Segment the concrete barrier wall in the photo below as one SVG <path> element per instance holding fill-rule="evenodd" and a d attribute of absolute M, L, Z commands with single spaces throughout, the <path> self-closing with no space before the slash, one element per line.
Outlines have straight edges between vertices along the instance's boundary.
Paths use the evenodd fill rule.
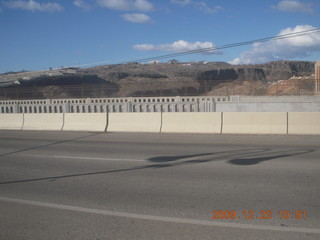
<path fill-rule="evenodd" d="M 320 102 L 244 102 L 227 102 L 223 103 L 216 103 L 216 111 L 219 112 L 319 112 L 320 110 Z"/>
<path fill-rule="evenodd" d="M 161 132 L 166 133 L 211 133 L 219 134 L 221 131 L 221 113 L 162 113 L 162 128 Z"/>
<path fill-rule="evenodd" d="M 105 113 L 67 113 L 65 114 L 64 115 L 64 125 L 62 130 L 65 131 L 91 131 L 102 132 L 106 130 L 107 122 L 107 114 Z"/>
<path fill-rule="evenodd" d="M 288 115 L 288 134 L 320 134 L 320 112 L 307 112 L 309 113 L 303 112 L 299 112 L 301 113 L 295 112 L 289 112 Z"/>
<path fill-rule="evenodd" d="M 12 100 L 0 101 L 0 114 L 25 113 L 89 113 L 122 112 L 320 112 L 320 96 L 232 96 L 228 97 L 224 96 L 190 96 L 178 97 L 146 97 L 136 98 L 132 97 L 126 98 L 115 98 L 59 99 L 33 100 Z"/>
<path fill-rule="evenodd" d="M 44 130 L 61 131 L 63 126 L 63 114 L 61 113 L 46 113 L 48 114 L 43 113 L 41 114 L 24 114 L 24 123 L 22 129 L 23 130 Z"/>
<path fill-rule="evenodd" d="M 23 125 L 23 114 L 0 114 L 0 129 L 5 130 L 21 130 Z"/>
<path fill-rule="evenodd" d="M 161 113 L 109 113 L 108 116 L 108 125 L 107 132 L 150 132 L 159 133 L 161 128 Z"/>
<path fill-rule="evenodd" d="M 230 101 L 243 102 L 247 102 L 247 103 L 251 102 L 256 103 L 261 103 L 265 102 L 274 103 L 276 102 L 281 103 L 290 103 L 301 102 L 299 103 L 306 102 L 308 103 L 313 102 L 320 102 L 320 96 L 318 95 L 311 96 L 303 95 L 300 95 L 296 96 L 230 96 Z"/>
<path fill-rule="evenodd" d="M 228 112 L 223 114 L 223 120 L 222 133 L 225 134 L 287 134 L 287 112 L 278 112 L 280 113 L 275 112 L 271 113 L 263 112 L 258 112 L 260 113 L 254 112 L 249 113 L 247 112 Z"/>
<path fill-rule="evenodd" d="M 174 113 L 72 113 L 68 113 L 64 114 L 60 113 L 25 114 L 0 114 L 0 129 L 5 130 L 34 130 L 77 131 L 97 131 L 102 132 L 106 130 L 109 132 L 143 132 L 184 133 L 249 134 L 320 134 L 320 112 L 275 112 L 271 113 L 263 112 L 250 112 L 202 113 L 181 113 L 178 112 Z"/>

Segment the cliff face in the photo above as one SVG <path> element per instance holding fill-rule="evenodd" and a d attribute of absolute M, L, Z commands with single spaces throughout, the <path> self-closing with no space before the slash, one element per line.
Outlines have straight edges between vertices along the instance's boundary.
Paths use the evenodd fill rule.
<path fill-rule="evenodd" d="M 244 80 L 251 81 L 264 81 L 264 83 L 267 79 L 264 70 L 259 68 L 232 68 L 228 69 L 225 69 L 206 71 L 203 72 L 198 75 L 197 80 L 201 82 L 202 81 L 209 81 L 213 82 L 230 81 L 235 80 L 246 81 Z"/>
<path fill-rule="evenodd" d="M 278 61 L 264 64 L 254 65 L 233 66 L 228 68 L 224 69 L 205 71 L 200 73 L 197 79 L 199 81 L 207 80 L 212 81 L 228 81 L 232 80 L 249 81 L 263 81 L 261 82 L 269 81 L 274 82 L 272 81 L 284 80 L 288 79 L 292 77 L 303 76 L 309 76 L 314 73 L 314 69 L 315 65 L 314 62 L 300 61 L 295 62 L 293 61 Z"/>
<path fill-rule="evenodd" d="M 264 71 L 267 80 L 270 81 L 284 80 L 296 76 L 309 76 L 314 73 L 315 62 L 299 61 L 277 61 L 259 65 L 255 65 Z"/>
<path fill-rule="evenodd" d="M 217 69 L 219 70 L 215 70 L 205 71 L 198 74 L 197 79 L 199 81 L 226 81 L 235 80 L 239 78 L 239 76 L 236 70 L 234 69 Z"/>

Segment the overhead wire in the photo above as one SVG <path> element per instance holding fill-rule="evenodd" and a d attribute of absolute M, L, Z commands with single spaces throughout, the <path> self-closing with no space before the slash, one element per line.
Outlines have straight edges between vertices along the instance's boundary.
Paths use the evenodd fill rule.
<path fill-rule="evenodd" d="M 285 39 L 302 36 L 318 33 L 320 33 L 320 28 L 315 28 L 307 30 L 298 32 L 279 35 L 276 36 L 263 38 L 255 40 L 240 42 L 218 46 L 198 49 L 185 51 L 169 54 L 168 54 L 152 57 L 143 58 L 135 60 L 128 62 L 122 62 L 123 64 L 133 62 L 144 62 L 160 60 L 171 58 L 178 57 L 186 55 L 201 53 L 217 51 L 218 50 L 236 47 L 254 44 L 255 43 L 261 43 L 265 42 L 278 40 Z"/>
<path fill-rule="evenodd" d="M 285 34 L 269 37 L 253 40 L 234 43 L 224 45 L 198 49 L 178 52 L 174 53 L 156 56 L 143 58 L 134 60 L 130 60 L 122 61 L 124 60 L 112 61 L 113 60 L 92 63 L 84 64 L 73 65 L 62 68 L 67 68 L 80 67 L 97 66 L 108 63 L 112 65 L 115 64 L 124 64 L 136 62 L 141 63 L 145 62 L 161 60 L 170 58 L 174 58 L 182 56 L 201 53 L 210 52 L 216 51 L 224 49 L 237 47 L 241 46 L 250 45 L 256 43 L 261 43 L 265 42 L 278 40 L 285 39 L 302 36 L 313 34 L 317 34 L 320 33 L 320 28 L 314 28 L 298 32 Z M 32 71 L 35 72 L 44 72 L 49 70 L 41 70 L 39 71 Z M 57 70 L 62 69 L 60 68 L 54 68 L 51 70 Z"/>

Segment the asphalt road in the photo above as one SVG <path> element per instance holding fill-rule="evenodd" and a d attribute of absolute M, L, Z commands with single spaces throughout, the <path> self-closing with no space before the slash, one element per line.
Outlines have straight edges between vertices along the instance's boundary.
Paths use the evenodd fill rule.
<path fill-rule="evenodd" d="M 320 239 L 320 136 L 210 135 L 172 134 L 134 134 L 0 131 L 0 239 L 6 240 L 15 239 L 149 239 L 281 239 Z"/>

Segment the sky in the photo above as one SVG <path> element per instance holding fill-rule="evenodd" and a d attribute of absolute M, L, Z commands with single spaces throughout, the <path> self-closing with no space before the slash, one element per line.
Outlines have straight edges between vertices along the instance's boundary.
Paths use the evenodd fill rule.
<path fill-rule="evenodd" d="M 220 47 L 225 45 L 304 31 L 320 27 L 320 0 L 157 0 L 0 0 L 0 73 L 27 70 L 32 71 L 73 66 L 80 66 L 84 67 L 95 65 L 114 64 L 204 48 Z M 320 60 L 320 32 L 285 39 L 247 45 L 169 58 L 160 61 L 166 62 L 173 59 L 183 62 L 197 61 L 226 62 L 233 64 L 254 64 L 280 60 L 302 60 L 311 61 Z"/>

